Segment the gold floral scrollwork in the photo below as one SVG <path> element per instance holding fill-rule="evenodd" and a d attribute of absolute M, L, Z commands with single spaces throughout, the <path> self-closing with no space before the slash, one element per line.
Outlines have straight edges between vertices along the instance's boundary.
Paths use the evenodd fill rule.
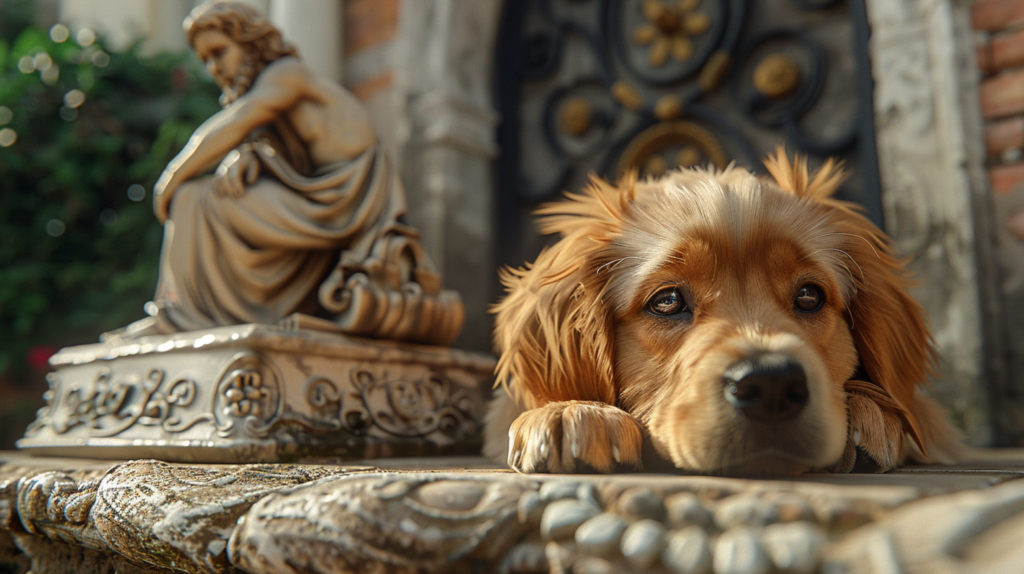
<path fill-rule="evenodd" d="M 674 166 L 687 167 L 709 162 L 721 170 L 728 164 L 727 155 L 718 140 L 707 130 L 692 122 L 686 121 L 674 121 L 655 124 L 638 134 L 628 145 L 620 158 L 618 166 L 618 177 L 622 177 L 629 169 L 636 169 L 643 175 L 658 176 Z"/>
<path fill-rule="evenodd" d="M 679 63 L 687 61 L 695 54 L 691 38 L 706 33 L 712 22 L 706 13 L 695 11 L 700 4 L 700 0 L 680 0 L 667 2 L 662 0 L 645 0 L 639 5 L 646 21 L 634 30 L 633 40 L 637 45 L 648 46 L 648 62 L 653 67 L 658 68 L 664 65 L 670 56 Z"/>
<path fill-rule="evenodd" d="M 589 131 L 592 125 L 593 119 L 593 106 L 588 100 L 582 97 L 574 97 L 566 100 L 562 105 L 559 111 L 559 123 L 562 129 L 567 133 L 574 136 L 579 136 L 583 135 Z"/>
<path fill-rule="evenodd" d="M 676 119 L 683 114 L 684 102 L 677 94 L 668 94 L 660 98 L 656 103 L 654 107 L 654 115 L 660 120 L 669 120 Z"/>
<path fill-rule="evenodd" d="M 777 98 L 785 96 L 796 90 L 800 83 L 801 75 L 799 66 L 795 60 L 787 54 L 775 53 L 767 56 L 759 62 L 753 73 L 752 82 L 758 93 L 767 98 Z"/>
<path fill-rule="evenodd" d="M 614 83 L 611 88 L 611 93 L 614 99 L 627 108 L 633 110 L 640 110 L 644 103 L 643 98 L 637 89 L 624 81 L 621 80 Z"/>

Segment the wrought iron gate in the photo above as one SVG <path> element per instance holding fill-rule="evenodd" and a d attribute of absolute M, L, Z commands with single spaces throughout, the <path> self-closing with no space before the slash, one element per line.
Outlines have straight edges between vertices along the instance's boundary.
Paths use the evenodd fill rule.
<path fill-rule="evenodd" d="M 875 223 L 881 223 L 880 191 L 874 136 L 871 75 L 867 50 L 868 28 L 863 0 L 507 0 L 496 52 L 496 90 L 502 122 L 497 133 L 502 152 L 497 164 L 499 261 L 517 266 L 534 257 L 546 240 L 538 237 L 529 214 L 538 203 L 555 199 L 562 190 L 578 190 L 590 171 L 612 180 L 629 168 L 656 175 L 672 167 L 711 163 L 723 168 L 730 160 L 762 172 L 760 160 L 778 144 L 810 156 L 812 165 L 831 155 L 843 159 L 854 175 L 839 192 L 844 198 L 861 203 Z"/>

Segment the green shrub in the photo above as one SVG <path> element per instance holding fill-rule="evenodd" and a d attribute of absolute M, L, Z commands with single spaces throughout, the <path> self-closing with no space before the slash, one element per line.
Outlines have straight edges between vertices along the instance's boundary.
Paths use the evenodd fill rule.
<path fill-rule="evenodd" d="M 102 39 L 77 38 L 74 30 L 66 40 L 64 27 L 42 30 L 27 21 L 31 2 L 0 2 L 0 163 L 0 375 L 25 373 L 29 348 L 95 341 L 99 333 L 143 317 L 142 305 L 153 296 L 162 231 L 151 210 L 151 188 L 163 168 L 203 120 L 218 110 L 218 89 L 206 77 L 196 59 L 188 53 L 141 56 L 139 44 L 122 53 L 107 52 Z"/>

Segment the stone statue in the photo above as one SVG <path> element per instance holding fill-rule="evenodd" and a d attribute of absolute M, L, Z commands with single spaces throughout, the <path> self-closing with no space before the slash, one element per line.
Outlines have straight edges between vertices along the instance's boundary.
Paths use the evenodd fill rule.
<path fill-rule="evenodd" d="M 441 289 L 441 280 L 423 253 L 417 231 L 403 222 L 406 206 L 403 188 L 378 149 L 367 112 L 350 92 L 313 74 L 271 24 L 244 3 L 218 2 L 198 6 L 184 22 L 190 44 L 223 91 L 223 109 L 201 125 L 159 178 L 154 191 L 154 209 L 165 230 L 155 302 L 146 305 L 150 316 L 103 337 L 101 343 L 64 348 L 51 358 L 46 403 L 16 446 L 36 454 L 123 459 L 144 458 L 194 462 L 270 462 L 307 456 L 351 458 L 404 455 L 463 454 L 478 451 L 484 400 L 493 382 L 494 358 L 444 347 L 458 335 L 464 315 L 459 294 Z"/>
<path fill-rule="evenodd" d="M 154 191 L 154 211 L 165 228 L 157 293 L 148 317 L 106 337 L 130 338 L 244 323 L 267 323 L 434 344 L 448 344 L 458 335 L 464 317 L 459 294 L 441 289 L 441 280 L 422 251 L 417 231 L 403 222 L 406 206 L 403 188 L 379 149 L 367 112 L 354 95 L 331 81 L 317 76 L 300 60 L 294 47 L 281 39 L 280 32 L 251 7 L 236 2 L 212 2 L 195 8 L 184 23 L 190 45 L 222 90 L 223 109 L 201 125 L 159 178 Z M 220 161 L 213 177 L 202 174 Z"/>

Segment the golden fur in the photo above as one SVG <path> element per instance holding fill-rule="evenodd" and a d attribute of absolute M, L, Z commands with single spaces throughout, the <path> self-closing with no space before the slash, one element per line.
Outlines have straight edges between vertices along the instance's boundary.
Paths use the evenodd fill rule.
<path fill-rule="evenodd" d="M 560 241 L 524 268 L 504 270 L 501 277 L 509 295 L 495 307 L 499 390 L 488 414 L 484 453 L 524 472 L 610 471 L 641 467 L 641 444 L 646 437 L 660 456 L 687 471 L 734 474 L 790 474 L 815 470 L 851 471 L 860 451 L 884 472 L 912 453 L 925 460 L 949 461 L 958 453 L 959 437 L 938 408 L 917 389 L 928 377 L 933 352 L 921 307 L 907 294 L 908 278 L 902 262 L 893 257 L 888 239 L 852 205 L 831 197 L 845 176 L 831 160 L 811 176 L 801 158 L 791 162 L 781 150 L 765 162 L 774 181 L 732 166 L 723 171 L 681 170 L 647 182 L 628 175 L 615 187 L 595 177 L 582 193 L 540 208 L 542 233 L 559 233 Z M 723 396 L 723 372 L 745 358 L 770 351 L 797 363 L 806 377 L 807 403 L 793 420 L 769 424 L 750 421 Z M 667 289 L 684 296 L 686 313 L 667 317 L 651 312 L 653 297 Z M 798 311 L 794 294 L 810 284 L 824 296 L 819 310 Z"/>

